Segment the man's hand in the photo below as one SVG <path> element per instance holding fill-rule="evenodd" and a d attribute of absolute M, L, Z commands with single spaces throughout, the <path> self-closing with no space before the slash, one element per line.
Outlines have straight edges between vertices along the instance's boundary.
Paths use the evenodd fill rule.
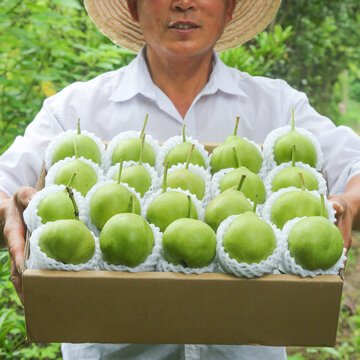
<path fill-rule="evenodd" d="M 328 198 L 333 204 L 333 206 L 336 211 L 336 224 L 342 234 L 344 242 L 344 246 L 347 250 L 347 252 L 350 250 L 352 238 L 352 231 L 353 217 L 352 210 L 350 206 L 344 197 L 340 196 L 332 196 Z"/>
<path fill-rule="evenodd" d="M 24 259 L 25 237 L 26 228 L 23 219 L 23 212 L 29 203 L 32 197 L 36 192 L 35 188 L 27 187 L 20 187 L 12 199 L 5 199 L 3 196 L 1 200 L 3 212 L 5 217 L 4 234 L 8 244 L 8 249 L 11 259 L 11 280 L 17 292 L 22 303 L 23 303 L 22 282 L 21 273 Z"/>
<path fill-rule="evenodd" d="M 352 177 L 348 183 L 346 188 L 343 194 L 330 196 L 329 199 L 333 204 L 335 210 L 337 211 L 336 216 L 337 220 L 336 224 L 340 230 L 342 234 L 344 241 L 344 246 L 348 252 L 351 246 L 351 234 L 353 228 L 360 230 L 360 174 Z"/>

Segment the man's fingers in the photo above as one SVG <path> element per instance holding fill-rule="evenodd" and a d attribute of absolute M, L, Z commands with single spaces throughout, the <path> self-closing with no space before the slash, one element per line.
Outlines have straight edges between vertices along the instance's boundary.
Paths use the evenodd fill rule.
<path fill-rule="evenodd" d="M 7 209 L 6 222 L 4 229 L 4 234 L 7 240 L 8 244 L 8 249 L 11 257 L 15 264 L 14 264 L 19 272 L 21 272 L 24 257 L 25 239 L 25 226 L 22 217 L 22 213 L 13 201 Z"/>
<path fill-rule="evenodd" d="M 335 197 L 330 199 L 334 205 L 334 209 L 337 211 L 336 216 L 336 225 L 341 231 L 344 242 L 344 246 L 347 250 L 350 250 L 351 244 L 352 225 L 351 214 L 349 207 L 343 199 L 339 197 Z"/>
<path fill-rule="evenodd" d="M 4 229 L 4 234 L 8 243 L 8 249 L 15 266 L 20 274 L 22 269 L 24 257 L 25 239 L 25 234 L 26 228 L 23 219 L 23 212 L 36 192 L 35 188 L 27 187 L 21 187 L 15 194 L 6 211 L 6 221 Z"/>
<path fill-rule="evenodd" d="M 14 286 L 20 299 L 22 304 L 24 304 L 23 294 L 22 287 L 22 279 L 20 274 L 17 269 L 13 260 L 11 260 L 11 277 L 10 279 Z"/>

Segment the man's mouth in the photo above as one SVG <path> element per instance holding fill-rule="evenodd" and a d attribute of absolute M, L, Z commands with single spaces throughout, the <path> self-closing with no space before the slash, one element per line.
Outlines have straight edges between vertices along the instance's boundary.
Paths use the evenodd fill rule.
<path fill-rule="evenodd" d="M 199 26 L 197 24 L 188 22 L 172 22 L 169 27 L 173 29 L 185 30 L 198 28 Z"/>

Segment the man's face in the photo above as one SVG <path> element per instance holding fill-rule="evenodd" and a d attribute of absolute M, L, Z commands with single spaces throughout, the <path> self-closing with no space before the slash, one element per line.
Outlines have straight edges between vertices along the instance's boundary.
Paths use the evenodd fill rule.
<path fill-rule="evenodd" d="M 164 54 L 181 56 L 184 55 L 189 56 L 203 53 L 211 51 L 222 32 L 224 27 L 231 19 L 234 6 L 236 0 L 128 0 L 130 10 L 135 20 L 139 21 L 140 25 L 148 46 L 159 54 Z"/>

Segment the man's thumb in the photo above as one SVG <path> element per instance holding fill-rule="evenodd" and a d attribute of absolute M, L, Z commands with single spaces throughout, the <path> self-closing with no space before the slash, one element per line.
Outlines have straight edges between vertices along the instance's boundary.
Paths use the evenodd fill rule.
<path fill-rule="evenodd" d="M 329 199 L 332 203 L 333 205 L 334 210 L 335 208 L 336 213 L 340 215 L 344 213 L 345 209 L 345 207 L 338 199 L 334 198 L 335 199 Z"/>
<path fill-rule="evenodd" d="M 29 203 L 37 191 L 33 188 L 32 187 L 24 186 L 19 189 L 16 194 L 16 201 L 18 205 L 25 207 L 27 207 Z"/>

